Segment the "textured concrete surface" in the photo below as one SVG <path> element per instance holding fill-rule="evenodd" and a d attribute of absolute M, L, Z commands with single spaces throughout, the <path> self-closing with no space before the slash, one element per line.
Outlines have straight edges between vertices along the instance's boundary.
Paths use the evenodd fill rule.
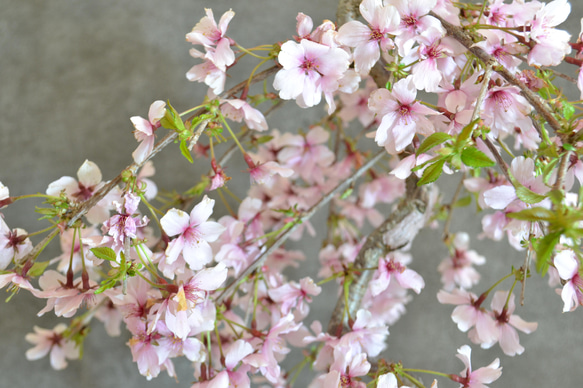
<path fill-rule="evenodd" d="M 295 15 L 300 11 L 312 16 L 316 24 L 324 18 L 335 19 L 335 0 L 245 0 L 187 0 L 156 1 L 152 0 L 0 0 L 0 136 L 0 180 L 10 188 L 12 195 L 44 191 L 48 184 L 63 175 L 73 175 L 86 158 L 100 165 L 105 179 L 113 178 L 130 160 L 134 144 L 129 116 L 146 115 L 150 103 L 157 99 L 168 99 L 179 108 L 197 105 L 207 88 L 185 80 L 184 74 L 196 61 L 188 55 L 189 44 L 184 41 L 184 36 L 204 14 L 204 7 L 213 7 L 217 17 L 230 8 L 237 12 L 228 33 L 247 47 L 286 39 L 295 32 Z M 127 337 L 111 338 L 106 335 L 101 324 L 96 321 L 86 343 L 84 360 L 71 362 L 66 370 L 58 372 L 51 369 L 47 358 L 29 363 L 23 354 L 30 347 L 23 337 L 36 325 L 49 328 L 62 321 L 49 314 L 37 319 L 36 314 L 45 304 L 22 291 L 8 304 L 0 303 L 0 387 L 187 387 L 193 376 L 187 363 L 178 364 L 179 385 L 165 375 L 149 383 L 139 374 L 126 345 Z M 580 386 L 583 378 L 582 361 L 581 309 L 569 314 L 561 314 L 562 304 L 559 297 L 536 275 L 527 284 L 526 306 L 516 310 L 525 320 L 540 322 L 538 331 L 530 335 L 520 334 L 520 340 L 527 350 L 521 357 L 505 357 L 497 346 L 486 351 L 473 346 L 473 364 L 477 369 L 499 356 L 504 370 L 501 378 L 492 387 Z M 440 286 L 437 266 L 447 252 L 440 242 L 440 230 L 427 230 L 415 241 L 413 266 L 426 280 L 426 289 L 407 306 L 408 314 L 392 327 L 386 356 L 414 367 L 458 373 L 463 366 L 454 356 L 458 347 L 471 342 L 450 322 L 451 307 L 437 305 L 435 296 Z M 158 173 L 155 179 L 160 187 L 183 189 L 192 185 L 201 174 L 175 152 L 166 152 L 155 160 Z M 491 261 L 476 292 L 485 289 L 512 266 L 520 267 L 525 257 L 504 245 L 474 240 L 474 247 Z M 319 111 L 280 110 L 270 120 L 270 125 L 287 131 L 308 125 L 312 116 Z M 29 203 L 17 204 L 4 211 L 8 225 L 35 231 L 35 216 Z M 459 218 L 451 230 L 480 230 L 479 216 L 458 213 Z M 327 321 L 335 291 L 328 289 L 327 294 L 316 302 L 317 318 Z M 311 262 L 301 267 L 302 276 L 314 267 L 319 242 L 312 239 L 301 243 L 310 246 Z M 579 34 L 579 20 L 572 17 L 570 24 L 572 33 Z M 45 253 L 47 258 L 58 255 L 56 244 Z M 442 379 L 439 387 L 451 387 L 456 385 Z M 242 79 L 234 76 L 231 85 Z M 456 177 L 448 182 L 458 184 Z"/>

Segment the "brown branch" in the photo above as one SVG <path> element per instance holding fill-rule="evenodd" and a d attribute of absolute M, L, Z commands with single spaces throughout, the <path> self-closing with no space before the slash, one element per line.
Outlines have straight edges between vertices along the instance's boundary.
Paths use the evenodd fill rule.
<path fill-rule="evenodd" d="M 304 222 L 310 219 L 319 209 L 325 205 L 337 194 L 345 190 L 359 177 L 367 171 L 387 153 L 383 148 L 366 163 L 357 170 L 353 175 L 342 182 L 324 196 L 301 216 L 293 226 L 289 228 L 276 239 L 268 248 L 264 250 L 262 254 L 238 276 L 238 278 L 231 282 L 225 289 L 216 299 L 216 303 L 221 303 L 232 291 L 239 283 L 258 268 L 263 265 L 269 256 L 284 243 L 295 230 Z"/>
<path fill-rule="evenodd" d="M 367 269 L 376 267 L 380 258 L 388 253 L 399 250 L 411 242 L 426 222 L 425 213 L 428 201 L 426 187 L 417 188 L 417 179 L 415 175 L 411 175 L 407 180 L 407 192 L 406 199 L 402 201 L 394 212 L 373 232 L 367 238 L 359 252 L 353 266 L 353 278 L 349 286 L 347 302 L 343 295 L 339 298 L 330 320 L 327 333 L 340 337 L 351 323 L 347 321 L 348 316 L 352 317 L 356 315 L 373 274 L 373 271 Z"/>

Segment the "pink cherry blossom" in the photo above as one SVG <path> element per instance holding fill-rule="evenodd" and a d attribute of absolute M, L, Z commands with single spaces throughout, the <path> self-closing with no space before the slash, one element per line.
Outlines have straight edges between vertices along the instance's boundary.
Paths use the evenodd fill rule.
<path fill-rule="evenodd" d="M 363 76 L 368 74 L 370 70 L 379 59 L 381 51 L 385 52 L 393 48 L 394 44 L 389 35 L 397 35 L 401 32 L 398 28 L 401 21 L 397 10 L 394 6 L 386 4 L 381 0 L 363 0 L 360 5 L 360 12 L 364 19 L 369 23 L 370 27 L 365 25 L 358 21 L 351 21 L 341 26 L 338 32 L 337 41 L 341 44 L 355 48 L 353 54 L 355 65 L 355 70 Z"/>
<path fill-rule="evenodd" d="M 553 263 L 561 279 L 565 281 L 561 294 L 562 299 L 564 303 L 563 312 L 574 311 L 579 305 L 583 305 L 583 280 L 580 275 L 580 261 L 572 250 L 564 250 L 554 255 Z"/>
<path fill-rule="evenodd" d="M 133 125 L 135 127 L 134 136 L 141 143 L 138 147 L 132 154 L 135 163 L 140 164 L 144 162 L 153 150 L 155 139 L 155 131 L 159 125 L 160 118 L 164 117 L 166 105 L 164 101 L 157 100 L 152 103 L 149 109 L 148 120 L 146 120 L 139 116 L 134 116 L 130 118 Z"/>
<path fill-rule="evenodd" d="M 412 270 L 407 268 L 405 264 L 411 261 L 411 257 L 409 255 L 399 252 L 395 252 L 385 257 L 380 259 L 377 271 L 369 285 L 373 296 L 379 295 L 382 292 L 388 287 L 392 277 L 394 277 L 403 288 L 412 289 L 418 294 L 425 285 L 423 278 L 419 274 Z"/>
<path fill-rule="evenodd" d="M 484 257 L 480 255 L 474 250 L 469 250 L 469 235 L 464 232 L 457 233 L 453 239 L 452 248 L 453 252 L 449 257 L 442 260 L 438 268 L 442 275 L 441 280 L 444 285 L 445 290 L 452 290 L 456 285 L 464 289 L 468 289 L 479 282 L 480 276 L 478 272 L 474 269 L 472 265 L 483 265 L 486 261 Z"/>
<path fill-rule="evenodd" d="M 186 78 L 190 81 L 204 82 L 208 86 L 210 87 L 215 95 L 221 94 L 224 90 L 226 79 L 226 72 L 217 67 L 212 61 L 205 59 L 203 63 L 193 66 L 186 74 Z M 205 57 L 203 53 L 193 48 L 189 52 L 192 57 L 197 58 Z"/>
<path fill-rule="evenodd" d="M 273 86 L 278 92 L 281 99 L 295 99 L 300 107 L 310 107 L 319 104 L 323 92 L 329 106 L 328 111 L 330 115 L 336 109 L 332 93 L 337 90 L 339 86 L 338 82 L 349 66 L 349 53 L 339 48 L 331 47 L 304 39 L 298 43 L 291 41 L 284 43 L 278 56 L 278 61 L 284 67 L 276 74 Z"/>
<path fill-rule="evenodd" d="M 268 161 L 264 163 L 255 163 L 249 154 L 245 154 L 244 158 L 249 168 L 250 178 L 252 183 L 265 184 L 269 185 L 273 184 L 273 176 L 277 174 L 283 177 L 289 177 L 294 173 L 293 169 L 282 166 L 278 163 L 274 161 Z"/>
<path fill-rule="evenodd" d="M 189 215 L 181 210 L 175 209 L 170 209 L 165 216 L 160 219 L 160 223 L 163 229 L 168 236 L 178 236 L 170 242 L 166 250 L 166 261 L 170 264 L 175 261 L 181 252 L 192 270 L 198 270 L 211 261 L 213 256 L 212 250 L 209 242 L 215 241 L 220 235 L 224 231 L 224 227 L 216 222 L 208 221 L 208 219 L 212 213 L 215 201 L 205 196 L 201 202 L 195 206 Z"/>
<path fill-rule="evenodd" d="M 37 326 L 34 326 L 35 333 L 30 333 L 25 336 L 26 341 L 36 346 L 26 351 L 26 358 L 31 361 L 39 359 L 50 353 L 50 363 L 54 370 L 60 370 L 66 368 L 67 364 L 66 359 L 78 359 L 80 356 L 80 348 L 72 341 L 64 336 L 63 334 L 67 328 L 66 324 L 60 323 L 51 330 L 43 329 Z"/>
<path fill-rule="evenodd" d="M 480 368 L 472 372 L 471 359 L 471 349 L 467 344 L 458 349 L 458 353 L 457 357 L 464 363 L 465 369 L 460 374 L 460 376 L 452 376 L 453 380 L 460 383 L 460 388 L 487 388 L 487 384 L 488 384 L 498 379 L 501 375 L 502 371 L 498 357 L 492 363 L 485 367 Z"/>
<path fill-rule="evenodd" d="M 571 36 L 567 31 L 555 29 L 554 27 L 564 22 L 567 18 L 571 10 L 571 6 L 567 0 L 555 0 L 547 4 L 543 3 L 532 21 L 529 37 L 537 44 L 531 50 L 528 55 L 528 61 L 529 65 L 545 66 L 554 66 L 559 65 L 565 56 L 570 53 L 571 49 L 569 42 Z"/>
<path fill-rule="evenodd" d="M 138 216 L 134 216 L 140 201 L 140 197 L 133 193 L 129 192 L 124 196 L 123 205 L 119 203 L 115 203 L 117 208 L 118 213 L 103 223 L 102 231 L 113 237 L 113 244 L 112 248 L 116 251 L 119 251 L 123 249 L 126 238 L 134 239 L 137 238 L 137 228 L 147 225 L 149 219 L 145 216 L 140 220 Z"/>
<path fill-rule="evenodd" d="M 379 146 L 384 146 L 389 154 L 397 154 L 411 143 L 416 133 L 425 135 L 429 135 L 434 132 L 433 124 L 424 116 L 429 115 L 437 115 L 439 113 L 423 105 L 415 100 L 417 92 L 412 81 L 411 76 L 397 82 L 393 87 L 392 91 L 385 89 L 378 89 L 371 94 L 369 101 L 369 108 L 381 117 L 381 123 L 376 131 L 375 140 Z"/>
<path fill-rule="evenodd" d="M 243 100 L 237 99 L 231 99 L 225 100 L 221 99 L 220 109 L 224 116 L 234 121 L 239 122 L 244 120 L 248 128 L 260 131 L 265 131 L 268 127 L 265 117 L 258 109 L 253 108 L 250 104 Z"/>
<path fill-rule="evenodd" d="M 186 35 L 186 40 L 194 44 L 198 44 L 203 45 L 207 52 L 205 56 L 218 68 L 224 72 L 227 66 L 233 64 L 235 57 L 234 51 L 230 48 L 231 42 L 229 38 L 225 36 L 228 25 L 235 14 L 231 9 L 222 15 L 218 25 L 215 21 L 212 9 L 205 9 L 206 14 L 192 30 L 191 32 Z"/>
<path fill-rule="evenodd" d="M 86 160 L 77 172 L 78 181 L 71 177 L 67 176 L 62 177 L 56 181 L 50 183 L 46 191 L 46 195 L 59 196 L 62 191 L 69 199 L 76 202 L 82 202 L 87 200 L 104 185 L 101 172 L 98 166 L 93 162 Z M 100 224 L 109 218 L 109 210 L 113 208 L 112 201 L 119 200 L 118 190 L 112 190 L 92 208 L 87 212 L 86 216 L 88 221 L 93 224 Z"/>
<path fill-rule="evenodd" d="M 510 356 L 519 355 L 524 352 L 524 348 L 519 343 L 519 339 L 517 329 L 525 333 L 530 334 L 536 330 L 539 325 L 535 322 L 526 322 L 517 315 L 512 315 L 515 309 L 514 294 L 512 294 L 508 300 L 508 306 L 505 308 L 508 295 L 508 291 L 497 291 L 494 295 L 491 304 L 491 308 L 494 315 L 499 332 L 499 336 L 498 341 L 502 350 L 505 354 Z"/>
<path fill-rule="evenodd" d="M 495 343 L 498 338 L 498 331 L 495 322 L 488 312 L 481 306 L 485 298 L 485 294 L 479 298 L 474 294 L 462 289 L 454 289 L 452 293 L 441 290 L 437 295 L 439 302 L 443 304 L 452 304 L 457 305 L 452 314 L 452 319 L 457 325 L 460 331 L 465 332 L 475 326 L 475 332 L 472 334 L 476 342 L 487 344 Z"/>
<path fill-rule="evenodd" d="M 319 295 L 321 291 L 321 287 L 317 286 L 309 276 L 301 279 L 299 283 L 295 282 L 291 282 L 284 284 L 277 288 L 271 289 L 268 292 L 270 298 L 277 303 L 281 303 L 281 310 L 282 314 L 286 315 L 290 312 L 292 308 L 296 308 L 299 314 L 299 317 L 305 317 L 308 315 L 309 311 L 308 303 L 312 301 L 311 296 L 315 296 Z"/>
<path fill-rule="evenodd" d="M 22 229 L 18 228 L 10 230 L 0 213 L 0 270 L 6 269 L 13 260 L 16 264 L 31 251 L 33 247 L 26 231 Z"/>

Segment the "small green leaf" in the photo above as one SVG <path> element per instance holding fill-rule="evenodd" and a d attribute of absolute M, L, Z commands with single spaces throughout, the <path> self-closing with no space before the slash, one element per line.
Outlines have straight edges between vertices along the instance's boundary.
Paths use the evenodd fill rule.
<path fill-rule="evenodd" d="M 472 197 L 470 196 L 466 196 L 462 198 L 461 198 L 454 203 L 453 206 L 454 207 L 464 207 L 470 205 L 472 201 Z"/>
<path fill-rule="evenodd" d="M 160 121 L 162 126 L 168 129 L 175 130 L 181 132 L 185 131 L 186 129 L 182 120 L 178 112 L 171 105 L 169 101 L 167 101 L 167 104 L 164 117 Z"/>
<path fill-rule="evenodd" d="M 474 147 L 468 147 L 463 150 L 461 154 L 461 159 L 463 163 L 467 166 L 475 168 L 486 167 L 491 167 L 495 165 L 495 162 L 490 159 L 486 154 Z"/>
<path fill-rule="evenodd" d="M 117 255 L 116 255 L 114 250 L 108 247 L 99 247 L 95 248 L 91 248 L 90 250 L 97 258 L 109 261 L 117 261 Z"/>
<path fill-rule="evenodd" d="M 546 198 L 546 196 L 545 195 L 541 195 L 532 191 L 524 186 L 520 185 L 520 186 L 516 188 L 516 193 L 518 198 L 524 202 L 530 204 L 535 204 L 540 202 Z"/>
<path fill-rule="evenodd" d="M 571 151 L 576 151 L 576 149 L 572 144 L 566 143 L 561 146 L 566 150 Z"/>
<path fill-rule="evenodd" d="M 450 135 L 442 132 L 436 132 L 426 138 L 423 142 L 419 147 L 415 155 L 419 155 L 425 152 L 432 148 L 454 138 Z"/>
<path fill-rule="evenodd" d="M 563 116 L 566 120 L 570 120 L 574 113 L 575 113 L 575 109 L 573 105 L 566 101 L 561 101 L 562 107 L 562 112 Z"/>
<path fill-rule="evenodd" d="M 559 242 L 561 234 L 557 232 L 555 233 L 551 233 L 545 236 L 540 239 L 534 244 L 537 256 L 536 261 L 536 267 L 538 272 L 544 277 L 547 271 L 550 264 L 550 258 L 553 252 L 555 247 Z"/>
<path fill-rule="evenodd" d="M 340 197 L 341 200 L 343 200 L 347 198 L 351 195 L 353 191 L 353 187 L 350 187 L 342 193 Z"/>
<path fill-rule="evenodd" d="M 193 163 L 194 162 L 191 154 L 189 148 L 188 150 L 188 145 L 186 140 L 182 140 L 180 143 L 180 149 L 183 156 L 191 163 Z"/>
<path fill-rule="evenodd" d="M 481 118 L 476 118 L 476 119 L 465 126 L 459 136 L 458 136 L 456 144 L 461 145 L 465 143 L 470 137 L 472 133 L 475 126 L 480 119 Z"/>
<path fill-rule="evenodd" d="M 534 192 L 529 189 L 520 183 L 509 171 L 509 175 L 512 183 L 515 188 L 516 194 L 519 199 L 526 203 L 531 204 L 535 204 L 541 201 L 547 197 L 546 195 L 542 195 Z"/>
<path fill-rule="evenodd" d="M 443 167 L 445 163 L 445 159 L 442 159 L 429 166 L 424 170 L 421 178 L 417 184 L 419 186 L 431 183 L 437 180 L 443 171 Z"/>
<path fill-rule="evenodd" d="M 45 270 L 48 266 L 50 262 L 48 261 L 44 261 L 46 262 L 35 262 L 31 268 L 29 270 L 27 274 L 34 277 L 37 277 L 43 274 Z"/>
<path fill-rule="evenodd" d="M 507 214 L 507 217 L 519 220 L 526 221 L 534 222 L 541 221 L 545 221 L 549 222 L 556 218 L 556 213 L 548 209 L 540 207 L 534 207 L 525 209 L 519 212 Z"/>

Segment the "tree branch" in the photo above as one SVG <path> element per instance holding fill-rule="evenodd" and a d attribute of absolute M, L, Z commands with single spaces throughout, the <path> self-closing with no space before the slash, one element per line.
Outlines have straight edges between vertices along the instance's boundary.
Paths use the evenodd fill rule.
<path fill-rule="evenodd" d="M 347 305 L 343 295 L 339 298 L 330 320 L 327 333 L 340 337 L 350 324 L 347 319 L 348 316 L 354 317 L 359 308 L 374 271 L 366 269 L 376 267 L 380 258 L 388 253 L 396 251 L 406 246 L 413 240 L 425 223 L 425 213 L 428 202 L 426 186 L 417 187 L 417 177 L 412 174 L 407 180 L 407 195 L 394 212 L 373 232 L 367 238 L 359 252 L 353 266 L 353 278 L 348 291 Z"/>

